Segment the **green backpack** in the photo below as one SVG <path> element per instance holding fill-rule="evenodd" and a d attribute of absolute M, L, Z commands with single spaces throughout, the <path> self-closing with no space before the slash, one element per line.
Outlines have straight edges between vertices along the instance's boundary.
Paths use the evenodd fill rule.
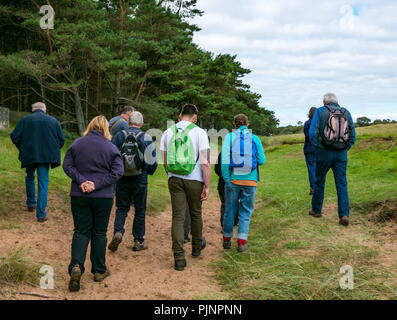
<path fill-rule="evenodd" d="M 167 171 L 175 174 L 182 175 L 188 175 L 193 172 L 197 162 L 195 155 L 195 151 L 191 140 L 188 134 L 196 125 L 192 123 L 183 131 L 179 131 L 175 124 L 173 127 L 173 135 L 169 143 L 167 153 Z"/>

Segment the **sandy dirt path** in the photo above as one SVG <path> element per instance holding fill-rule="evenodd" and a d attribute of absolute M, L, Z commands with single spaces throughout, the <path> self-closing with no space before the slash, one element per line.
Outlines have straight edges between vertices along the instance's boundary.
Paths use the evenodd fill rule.
<path fill-rule="evenodd" d="M 113 253 L 107 250 L 107 264 L 111 271 L 111 276 L 101 283 L 95 283 L 90 272 L 91 264 L 88 257 L 85 265 L 86 271 L 82 278 L 80 291 L 76 293 L 69 293 L 68 288 L 68 279 L 67 268 L 70 257 L 70 248 L 73 231 L 73 225 L 71 213 L 63 213 L 56 209 L 56 198 L 49 196 L 49 220 L 43 224 L 37 223 L 33 214 L 28 212 L 18 212 L 18 220 L 23 228 L 14 230 L 0 230 L 0 256 L 5 256 L 10 252 L 20 249 L 27 249 L 27 255 L 41 264 L 47 264 L 54 268 L 55 278 L 53 290 L 42 290 L 38 286 L 26 285 L 20 287 L 15 291 L 22 292 L 35 292 L 62 299 L 179 299 L 206 298 L 227 298 L 216 281 L 210 264 L 220 258 L 222 250 L 219 216 L 220 202 L 214 191 L 203 207 L 204 233 L 207 241 L 207 246 L 199 258 L 191 258 L 191 243 L 185 244 L 187 266 L 183 272 L 173 270 L 173 259 L 171 247 L 171 213 L 170 209 L 155 217 L 148 216 L 146 222 L 146 239 L 149 249 L 141 252 L 132 252 L 133 239 L 130 233 L 133 217 L 133 209 L 129 214 L 126 224 L 126 235 L 117 252 Z M 115 212 L 113 207 L 108 232 L 108 242 L 111 239 Z M 17 294 L 16 299 L 41 299 Z"/>

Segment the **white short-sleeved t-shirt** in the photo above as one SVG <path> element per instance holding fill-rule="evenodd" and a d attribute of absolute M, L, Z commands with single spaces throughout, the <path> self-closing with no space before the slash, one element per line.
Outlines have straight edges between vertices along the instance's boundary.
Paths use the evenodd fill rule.
<path fill-rule="evenodd" d="M 193 144 L 196 159 L 198 158 L 199 152 L 209 150 L 210 148 L 208 137 L 205 131 L 199 127 L 195 127 L 188 134 Z M 191 174 L 187 175 L 179 175 L 171 173 L 168 173 L 168 178 L 173 176 L 188 180 L 195 180 L 203 182 L 203 174 L 201 165 L 199 160 Z M 168 148 L 168 145 L 174 133 L 172 128 L 169 128 L 163 133 L 160 144 L 160 150 L 166 152 Z M 176 124 L 178 129 L 185 130 L 187 126 L 192 123 L 188 121 L 181 121 Z"/>

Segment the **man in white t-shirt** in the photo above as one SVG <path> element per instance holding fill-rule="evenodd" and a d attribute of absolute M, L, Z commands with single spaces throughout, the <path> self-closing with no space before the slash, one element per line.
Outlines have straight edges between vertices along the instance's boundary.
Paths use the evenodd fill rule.
<path fill-rule="evenodd" d="M 160 145 L 160 149 L 163 155 L 164 167 L 168 174 L 168 184 L 171 197 L 172 209 L 172 232 L 173 250 L 175 262 L 175 270 L 182 271 L 186 265 L 184 246 L 184 226 L 186 209 L 189 205 L 191 220 L 192 248 L 192 256 L 196 257 L 200 256 L 202 248 L 202 202 L 207 200 L 209 195 L 211 170 L 209 159 L 209 152 L 210 148 L 207 134 L 204 130 L 197 126 L 193 125 L 197 120 L 198 112 L 197 107 L 188 103 L 182 109 L 180 116 L 181 121 L 176 124 L 176 128 L 172 127 L 165 131 L 161 139 Z M 192 143 L 194 155 L 195 163 L 191 164 L 195 167 L 189 174 L 178 174 L 170 172 L 170 166 L 167 166 L 167 151 L 170 150 L 170 143 L 176 143 L 172 138 L 176 129 L 177 132 L 186 131 L 189 138 Z M 193 153 L 189 156 L 193 157 Z"/>

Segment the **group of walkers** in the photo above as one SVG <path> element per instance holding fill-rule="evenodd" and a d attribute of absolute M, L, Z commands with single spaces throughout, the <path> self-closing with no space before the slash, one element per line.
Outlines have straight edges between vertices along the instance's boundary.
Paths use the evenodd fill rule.
<path fill-rule="evenodd" d="M 71 249 L 71 259 L 68 270 L 70 276 L 69 291 L 79 291 L 88 247 L 91 242 L 90 258 L 95 282 L 101 282 L 111 273 L 106 264 L 107 231 L 115 194 L 116 209 L 112 239 L 108 246 L 109 251 L 116 252 L 125 234 L 125 223 L 132 204 L 135 209 L 132 233 L 134 240 L 132 251 L 141 251 L 149 248 L 145 240 L 145 220 L 147 203 L 148 175 L 153 175 L 158 167 L 156 148 L 150 135 L 142 131 L 143 115 L 131 106 L 126 106 L 121 115 L 108 121 L 103 115 L 92 119 L 82 137 L 75 140 L 67 150 L 63 163 L 63 169 L 71 179 L 71 208 L 74 224 L 74 231 Z M 171 198 L 172 212 L 171 236 L 175 270 L 183 271 L 186 265 L 184 244 L 190 241 L 191 233 L 192 257 L 199 257 L 206 244 L 203 232 L 202 203 L 209 198 L 211 173 L 209 140 L 205 130 L 196 125 L 199 112 L 195 105 L 187 104 L 182 107 L 178 122 L 163 133 L 160 143 L 160 150 L 165 170 L 168 175 L 168 186 Z M 225 136 L 215 169 L 219 177 L 218 190 L 221 206 L 220 219 L 223 237 L 223 249 L 232 248 L 233 228 L 238 225 L 237 240 L 237 249 L 240 253 L 249 249 L 247 243 L 251 216 L 254 210 L 256 187 L 260 179 L 259 168 L 266 160 L 260 139 L 250 131 L 248 119 L 243 113 L 234 117 L 234 130 Z M 309 171 L 311 191 L 313 195 L 311 215 L 321 217 L 325 177 L 329 169 L 333 168 L 338 193 L 339 215 L 344 225 L 349 214 L 346 177 L 347 151 L 355 142 L 355 132 L 350 113 L 345 109 L 339 107 L 335 94 L 327 94 L 324 98 L 324 107 L 317 110 L 311 110 L 309 124 L 305 124 L 305 153 Z M 32 105 L 32 114 L 23 118 L 17 125 L 10 137 L 20 151 L 19 158 L 26 173 L 27 210 L 36 211 L 38 222 L 47 221 L 46 207 L 50 167 L 55 168 L 61 164 L 60 151 L 64 144 L 64 136 L 58 120 L 46 114 L 46 104 L 39 102 Z M 38 196 L 36 202 L 35 187 L 35 171 L 38 177 Z"/>

